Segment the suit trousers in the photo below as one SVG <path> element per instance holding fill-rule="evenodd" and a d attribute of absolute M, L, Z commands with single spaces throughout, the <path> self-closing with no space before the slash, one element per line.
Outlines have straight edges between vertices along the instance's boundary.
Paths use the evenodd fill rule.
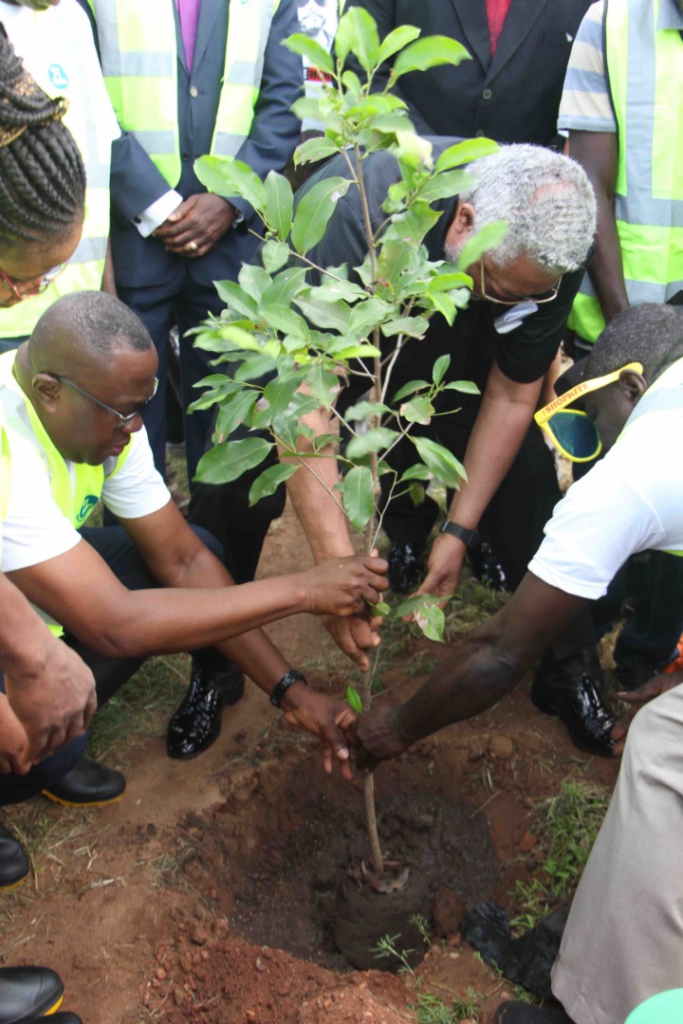
<path fill-rule="evenodd" d="M 84 528 L 80 531 L 84 539 L 97 551 L 120 581 L 130 590 L 153 589 L 159 586 L 149 572 L 137 548 L 122 527 Z M 86 733 L 35 766 L 24 776 L 0 773 L 0 806 L 21 802 L 34 796 L 58 781 L 74 767 L 84 755 L 89 740 Z M 113 659 L 92 651 L 70 634 L 65 633 L 63 640 L 79 654 L 92 671 L 96 682 L 98 706 L 104 705 L 132 676 L 145 661 L 145 657 Z M 209 672 L 225 671 L 229 663 L 215 648 L 210 647 L 193 652 L 193 668 Z M 216 540 L 206 531 L 194 527 L 196 534 L 219 559 L 224 560 L 223 550 Z M 5 689 L 0 678 L 0 689 Z"/>
<path fill-rule="evenodd" d="M 639 710 L 631 726 L 616 785 L 608 811 L 577 890 L 552 975 L 552 989 L 575 1024 L 622 1024 L 630 1012 L 650 995 L 681 986 L 681 959 L 683 955 L 683 884 L 681 880 L 680 853 L 683 843 L 683 685 L 678 686 Z"/>
<path fill-rule="evenodd" d="M 213 286 L 201 285 L 192 279 L 187 265 L 190 261 L 179 261 L 178 271 L 165 283 L 146 287 L 132 287 L 118 286 L 118 297 L 141 318 L 151 335 L 159 356 L 159 386 L 156 396 L 143 412 L 143 420 L 148 433 L 156 467 L 165 477 L 167 361 L 170 329 L 177 323 L 180 337 L 180 377 L 185 436 L 187 470 L 191 488 L 197 465 L 204 451 L 206 435 L 211 423 L 212 410 L 204 410 L 187 414 L 188 406 L 202 394 L 194 385 L 213 371 L 209 363 L 217 354 L 194 348 L 194 336 L 187 337 L 186 332 L 200 325 L 210 314 L 219 315 L 225 306 Z"/>

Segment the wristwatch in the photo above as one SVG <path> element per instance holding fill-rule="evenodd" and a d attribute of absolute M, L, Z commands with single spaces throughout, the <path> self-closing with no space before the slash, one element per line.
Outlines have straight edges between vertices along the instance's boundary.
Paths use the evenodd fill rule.
<path fill-rule="evenodd" d="M 300 681 L 307 685 L 307 681 L 304 675 L 298 670 L 290 670 L 281 678 L 272 691 L 269 699 L 271 704 L 278 708 L 281 708 L 282 702 L 287 691 L 295 682 Z"/>
<path fill-rule="evenodd" d="M 463 527 L 458 524 L 446 519 L 441 529 L 440 533 L 446 533 L 459 539 L 464 543 L 467 549 L 469 549 L 476 545 L 478 541 L 478 531 Z"/>

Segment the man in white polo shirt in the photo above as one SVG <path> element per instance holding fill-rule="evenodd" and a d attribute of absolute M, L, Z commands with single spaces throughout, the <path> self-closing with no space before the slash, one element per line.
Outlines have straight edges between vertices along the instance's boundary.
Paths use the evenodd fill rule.
<path fill-rule="evenodd" d="M 399 708 L 379 707 L 359 723 L 357 737 L 366 766 L 399 754 L 418 739 L 488 708 L 512 688 L 543 648 L 569 624 L 586 602 L 602 596 L 617 572 L 632 553 L 654 550 L 683 555 L 683 474 L 679 468 L 683 429 L 683 314 L 673 306 L 645 304 L 624 309 L 604 330 L 586 366 L 583 382 L 536 416 L 568 452 L 581 458 L 597 454 L 597 440 L 589 438 L 593 422 L 608 454 L 588 475 L 573 485 L 546 527 L 546 536 L 518 590 L 499 613 L 472 632 L 413 697 Z M 567 1012 L 539 1008 L 507 1002 L 498 1011 L 499 1024 L 621 1024 L 632 1009 L 654 993 L 679 986 L 683 931 L 680 855 L 683 839 L 681 748 L 683 741 L 683 678 L 681 672 L 654 678 L 639 691 L 622 696 L 636 706 L 658 697 L 638 714 L 630 732 L 612 802 L 575 897 L 552 978 L 552 990 Z M 615 727 L 616 754 L 622 751 L 624 727 Z M 584 410 L 577 412 L 571 401 L 582 397 Z"/>

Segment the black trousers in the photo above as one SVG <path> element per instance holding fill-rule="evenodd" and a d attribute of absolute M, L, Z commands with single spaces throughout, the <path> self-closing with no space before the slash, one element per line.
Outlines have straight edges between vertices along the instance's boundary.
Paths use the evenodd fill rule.
<path fill-rule="evenodd" d="M 84 539 L 94 547 L 120 581 L 130 590 L 151 589 L 159 586 L 149 572 L 137 548 L 122 527 L 83 528 L 81 532 Z M 0 806 L 22 802 L 56 783 L 80 761 L 87 746 L 88 734 L 73 741 L 56 753 L 36 765 L 24 776 L 0 773 Z M 145 657 L 113 659 L 94 652 L 70 634 L 65 633 L 63 640 L 79 654 L 91 669 L 95 678 L 99 706 L 104 705 L 131 677 L 145 661 Z M 229 663 L 215 648 L 209 647 L 193 652 L 193 668 L 219 672 L 227 668 Z M 223 561 L 224 553 L 217 541 L 206 531 L 195 527 L 195 532 L 213 553 Z"/>

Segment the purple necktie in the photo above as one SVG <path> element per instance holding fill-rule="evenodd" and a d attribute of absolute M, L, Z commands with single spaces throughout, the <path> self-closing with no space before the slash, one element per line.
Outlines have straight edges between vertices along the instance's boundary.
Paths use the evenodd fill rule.
<path fill-rule="evenodd" d="M 194 53 L 201 0 L 176 0 L 179 14 L 188 70 L 191 72 L 193 63 Z"/>

